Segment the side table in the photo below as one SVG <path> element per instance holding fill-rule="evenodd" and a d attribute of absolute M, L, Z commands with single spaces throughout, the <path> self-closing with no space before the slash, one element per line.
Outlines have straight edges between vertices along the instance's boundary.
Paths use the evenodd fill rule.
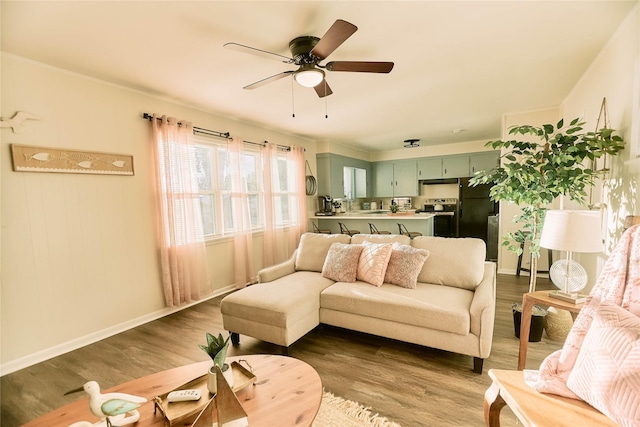
<path fill-rule="evenodd" d="M 578 314 L 584 304 L 575 304 L 555 298 L 549 296 L 549 290 L 544 291 L 537 291 L 523 294 L 522 315 L 520 333 L 519 353 L 517 369 L 521 370 L 525 369 L 528 346 L 528 338 L 530 333 L 532 309 L 535 304 L 539 304 L 566 310 L 572 313 L 573 318 Z"/>
<path fill-rule="evenodd" d="M 484 408 L 485 426 L 490 427 L 500 427 L 500 412 L 505 405 L 509 407 L 524 427 L 546 426 L 563 427 L 585 426 L 612 427 L 617 426 L 616 423 L 583 401 L 551 394 L 539 393 L 525 383 L 523 371 L 515 371 L 491 369 L 488 373 L 493 382 L 491 386 L 485 391 Z"/>

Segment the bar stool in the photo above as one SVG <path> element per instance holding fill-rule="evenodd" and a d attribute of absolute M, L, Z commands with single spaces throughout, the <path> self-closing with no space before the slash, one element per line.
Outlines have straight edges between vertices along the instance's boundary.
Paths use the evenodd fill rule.
<path fill-rule="evenodd" d="M 313 226 L 314 233 L 327 234 L 331 234 L 331 231 L 327 229 L 319 229 L 314 222 L 312 222 L 312 226 Z"/>
<path fill-rule="evenodd" d="M 519 277 L 522 270 L 523 271 L 527 272 L 531 272 L 530 268 L 526 268 L 522 267 L 522 262 L 524 250 L 525 242 L 522 242 L 520 246 L 521 250 L 521 252 L 519 256 L 518 257 L 518 262 L 516 272 L 516 276 Z M 547 251 L 548 257 L 548 263 L 549 269 L 553 263 L 552 258 L 552 250 L 548 249 Z M 537 273 L 549 273 L 549 271 L 547 270 L 537 270 Z"/>
<path fill-rule="evenodd" d="M 409 232 L 406 227 L 402 224 L 401 223 L 397 223 L 397 224 L 399 228 L 399 232 L 401 235 L 405 235 L 410 237 L 412 239 L 415 237 L 422 236 L 422 233 L 418 232 Z"/>
<path fill-rule="evenodd" d="M 370 234 L 383 234 L 387 235 L 392 233 L 388 231 L 379 231 L 375 225 L 369 222 Z"/>
<path fill-rule="evenodd" d="M 349 230 L 343 223 L 339 222 L 340 230 L 342 234 L 347 234 L 351 236 L 352 236 L 355 234 L 360 234 L 360 231 L 356 230 Z"/>

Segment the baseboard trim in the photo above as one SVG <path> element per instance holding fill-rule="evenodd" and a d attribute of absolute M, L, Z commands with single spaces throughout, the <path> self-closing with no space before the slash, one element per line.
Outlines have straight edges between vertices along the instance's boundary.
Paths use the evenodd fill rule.
<path fill-rule="evenodd" d="M 95 332 L 66 342 L 28 355 L 0 365 L 0 376 L 6 375 L 47 360 L 99 341 L 128 330 L 172 314 L 219 296 L 234 290 L 235 286 L 232 285 L 216 290 L 211 294 L 198 301 L 188 304 L 176 307 L 168 307 Z"/>
<path fill-rule="evenodd" d="M 516 276 L 516 272 L 517 273 L 515 269 L 499 269 L 496 274 L 502 274 Z M 539 272 L 538 271 L 537 276 L 538 277 L 549 278 L 548 273 L 543 273 Z M 529 277 L 529 272 L 523 272 L 525 271 L 521 272 L 521 276 Z"/>

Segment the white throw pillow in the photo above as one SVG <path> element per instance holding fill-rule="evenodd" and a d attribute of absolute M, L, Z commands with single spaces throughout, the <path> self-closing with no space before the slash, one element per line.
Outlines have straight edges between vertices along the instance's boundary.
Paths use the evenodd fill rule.
<path fill-rule="evenodd" d="M 362 243 L 363 249 L 360 255 L 358 266 L 357 275 L 358 280 L 364 281 L 376 286 L 381 286 L 384 281 L 385 274 L 392 250 L 392 244 L 378 244 L 365 241 Z"/>

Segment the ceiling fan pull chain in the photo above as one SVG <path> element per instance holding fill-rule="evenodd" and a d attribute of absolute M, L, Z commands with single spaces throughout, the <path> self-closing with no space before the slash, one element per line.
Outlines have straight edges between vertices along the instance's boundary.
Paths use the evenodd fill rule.
<path fill-rule="evenodd" d="M 294 79 L 292 76 L 291 81 L 291 85 L 292 103 L 292 117 L 295 118 L 295 109 L 294 84 Z"/>
<path fill-rule="evenodd" d="M 325 89 L 325 94 L 324 98 L 325 102 L 325 119 L 329 118 L 328 117 L 328 102 L 326 94 L 327 92 L 327 85 L 326 80 L 323 80 L 324 85 Z"/>

